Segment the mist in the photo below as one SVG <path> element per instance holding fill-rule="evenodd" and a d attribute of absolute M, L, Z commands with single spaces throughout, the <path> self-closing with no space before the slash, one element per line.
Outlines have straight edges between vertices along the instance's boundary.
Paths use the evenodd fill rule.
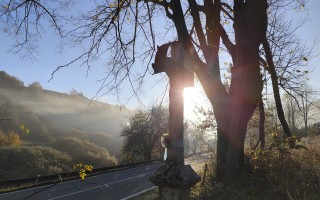
<path fill-rule="evenodd" d="M 61 93 L 42 89 L 41 85 L 36 82 L 27 87 L 16 77 L 10 76 L 4 72 L 0 72 L 0 94 L 11 100 L 13 103 L 25 106 L 29 110 L 37 114 L 48 122 L 54 131 L 51 131 L 51 134 L 63 134 L 74 128 L 81 130 L 83 130 L 89 134 L 94 134 L 98 133 L 104 135 L 110 135 L 118 148 L 110 151 L 115 152 L 120 151 L 120 147 L 122 143 L 122 138 L 119 136 L 120 134 L 122 124 L 126 124 L 127 118 L 134 112 L 125 107 L 121 107 L 117 105 L 112 105 L 88 99 L 80 92 L 74 92 L 75 90 L 69 94 Z"/>

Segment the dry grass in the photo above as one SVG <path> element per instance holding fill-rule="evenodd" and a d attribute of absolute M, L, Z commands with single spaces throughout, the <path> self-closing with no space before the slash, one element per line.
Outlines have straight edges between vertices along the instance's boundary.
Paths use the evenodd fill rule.
<path fill-rule="evenodd" d="M 286 200 L 320 200 L 320 136 L 303 138 L 300 144 L 308 148 L 308 150 L 302 149 L 288 149 L 285 144 L 279 142 L 279 148 L 257 152 L 250 157 L 250 161 L 251 171 L 243 174 L 239 180 L 229 185 L 225 185 L 221 183 L 216 183 L 214 180 L 215 175 L 213 162 L 209 162 L 209 168 L 204 186 L 201 185 L 202 181 L 197 184 L 192 190 L 191 195 L 191 199 L 216 200 Z M 133 200 L 153 200 L 157 199 L 157 189 L 150 191 L 132 199 Z M 201 171 L 197 170 L 198 174 L 203 175 L 203 167 Z"/>
<path fill-rule="evenodd" d="M 301 140 L 301 144 L 308 148 L 308 150 L 302 149 L 290 149 L 286 147 L 286 143 L 277 143 L 278 147 L 271 150 L 261 150 L 257 151 L 249 158 L 251 169 L 251 171 L 242 175 L 240 179 L 232 184 L 226 185 L 214 182 L 214 175 L 213 164 L 212 162 L 208 177 L 205 181 L 205 185 L 203 187 L 198 183 L 192 192 L 192 199 L 197 199 L 242 200 L 258 200 L 262 199 L 267 200 L 281 200 L 285 199 L 292 200 L 320 200 L 320 136 Z"/>

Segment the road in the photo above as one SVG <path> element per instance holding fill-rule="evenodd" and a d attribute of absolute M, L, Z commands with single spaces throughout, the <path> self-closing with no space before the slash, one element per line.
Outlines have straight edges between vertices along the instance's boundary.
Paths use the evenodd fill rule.
<path fill-rule="evenodd" d="M 87 200 L 91 199 L 98 200 L 114 200 L 126 198 L 130 196 L 151 188 L 155 186 L 148 179 L 162 163 L 158 162 L 153 164 L 122 170 L 85 178 L 85 180 L 76 180 L 59 183 L 60 184 L 42 186 L 42 187 L 26 189 L 4 194 L 0 194 L 0 200 L 53 200 L 57 199 L 62 200 Z M 192 166 L 197 171 L 203 169 L 204 164 L 211 156 L 207 153 L 204 153 L 195 155 L 186 159 L 186 163 Z"/>
<path fill-rule="evenodd" d="M 86 200 L 90 199 L 99 200 L 112 200 L 121 199 L 155 186 L 150 182 L 148 180 L 149 176 L 161 165 L 160 161 L 159 163 L 138 167 L 104 174 L 85 178 L 85 180 L 76 180 L 64 182 L 54 185 L 49 185 L 36 188 L 32 188 L 4 194 L 0 194 L 0 200 L 43 200 L 41 199 L 52 200 L 58 199 L 61 200 Z"/>

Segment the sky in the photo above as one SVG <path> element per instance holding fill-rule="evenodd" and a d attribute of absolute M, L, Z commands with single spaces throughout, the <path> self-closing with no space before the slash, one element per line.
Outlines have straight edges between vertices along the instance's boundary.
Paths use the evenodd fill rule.
<path fill-rule="evenodd" d="M 66 63 L 81 53 L 75 49 L 66 49 L 63 53 L 59 52 L 58 43 L 58 38 L 53 35 L 50 31 L 46 32 L 39 44 L 36 60 L 27 60 L 9 51 L 14 42 L 12 38 L 0 31 L 0 39 L 1 43 L 0 48 L 0 70 L 5 71 L 9 74 L 17 77 L 27 85 L 35 81 L 39 81 L 44 89 L 67 93 L 74 89 L 83 93 L 87 98 L 93 98 L 101 85 L 96 81 L 103 78 L 106 72 L 103 61 L 96 62 L 87 75 L 87 70 L 84 66 L 80 67 L 78 63 L 62 69 L 55 74 L 53 79 L 49 82 L 52 72 L 60 65 Z M 132 95 L 128 83 L 121 89 L 120 98 L 120 103 L 115 94 L 111 94 L 102 96 L 97 100 L 113 104 L 124 104 L 131 109 L 150 105 L 155 101 L 161 99 L 163 93 L 158 90 L 164 91 L 165 82 L 155 85 L 163 75 L 152 76 L 151 74 L 147 74 L 142 92 L 140 95 L 141 102 L 134 98 L 127 102 L 128 97 Z M 296 18 L 308 14 L 309 21 L 298 32 L 300 37 L 305 41 L 307 45 L 312 45 L 313 41 L 318 39 L 314 49 L 316 54 L 320 54 L 320 0 L 309 0 L 304 9 L 293 11 L 292 16 Z M 310 66 L 314 69 L 310 76 L 310 83 L 315 87 L 320 88 L 318 84 L 320 76 L 319 56 L 310 61 Z M 203 99 L 199 100 L 200 93 L 197 89 L 188 89 L 186 96 L 188 96 L 187 104 L 193 105 L 197 103 L 196 101 L 203 101 Z M 192 112 L 192 108 L 187 111 L 190 115 Z"/>

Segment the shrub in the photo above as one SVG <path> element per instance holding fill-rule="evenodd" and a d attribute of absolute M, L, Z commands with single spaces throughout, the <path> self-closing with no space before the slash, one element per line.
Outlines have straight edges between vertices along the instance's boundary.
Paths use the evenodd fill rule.
<path fill-rule="evenodd" d="M 53 142 L 52 147 L 66 153 L 70 155 L 73 163 L 86 163 L 91 165 L 97 168 L 101 167 L 112 166 L 113 164 L 117 164 L 117 161 L 115 157 L 111 156 L 107 150 L 87 140 L 81 139 L 74 137 L 66 136 L 63 136 L 59 137 Z"/>
<path fill-rule="evenodd" d="M 29 147 L 25 146 L 17 147 L 11 146 L 13 147 L 0 147 L 0 180 L 17 179 L 32 177 L 36 177 L 38 175 L 47 175 L 59 173 L 63 171 L 72 171 L 72 166 L 71 157 L 65 153 L 56 150 L 49 147 L 39 147 L 41 146 Z"/>
<path fill-rule="evenodd" d="M 309 149 L 290 149 L 283 144 L 287 142 L 278 143 L 278 148 L 271 148 L 262 150 L 258 150 L 247 159 L 251 165 L 251 170 L 248 172 L 241 175 L 239 179 L 231 184 L 224 184 L 215 181 L 215 177 L 214 163 L 211 163 L 209 169 L 207 178 L 203 186 L 199 182 L 192 191 L 192 199 L 217 199 L 221 200 L 226 199 L 244 200 L 269 199 L 275 200 L 288 199 L 292 200 L 299 199 L 304 199 L 313 200 L 320 199 L 320 141 L 320 137 L 314 137 L 308 141 L 303 141 L 301 143 Z"/>
<path fill-rule="evenodd" d="M 3 133 L 0 129 L 0 147 L 3 146 L 20 146 L 21 142 L 20 137 L 20 135 L 12 131 L 8 134 Z"/>

